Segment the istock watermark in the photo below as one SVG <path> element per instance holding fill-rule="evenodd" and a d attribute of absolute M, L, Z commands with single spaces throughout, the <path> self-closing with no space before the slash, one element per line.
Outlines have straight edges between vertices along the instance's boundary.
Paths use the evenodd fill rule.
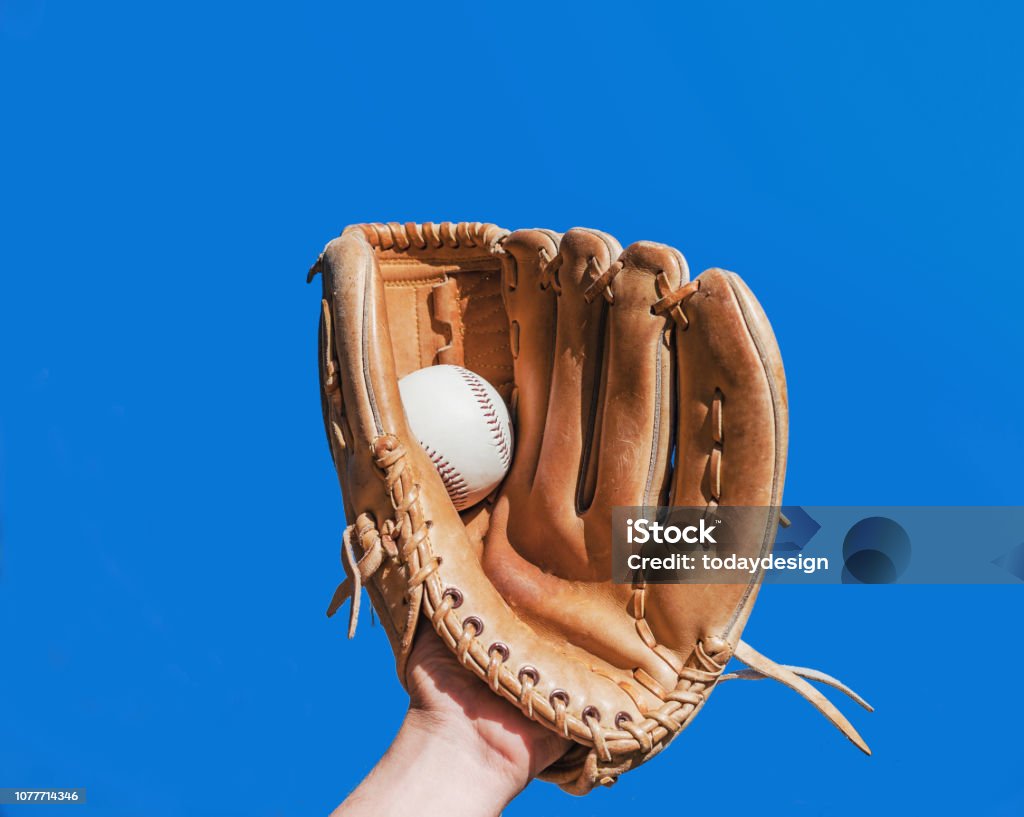
<path fill-rule="evenodd" d="M 707 524 L 707 520 L 702 516 L 696 525 L 679 526 L 670 524 L 665 525 L 645 518 L 626 518 L 627 538 L 628 543 L 645 544 L 652 542 L 659 544 L 677 544 L 681 542 L 691 544 L 713 545 L 717 543 L 712 534 L 717 526 L 718 519 L 714 525 Z"/>
<path fill-rule="evenodd" d="M 1024 584 L 1024 506 L 808 506 L 754 507 L 617 507 L 612 512 L 612 580 L 621 583 L 747 584 L 758 578 L 767 583 L 822 584 Z"/>

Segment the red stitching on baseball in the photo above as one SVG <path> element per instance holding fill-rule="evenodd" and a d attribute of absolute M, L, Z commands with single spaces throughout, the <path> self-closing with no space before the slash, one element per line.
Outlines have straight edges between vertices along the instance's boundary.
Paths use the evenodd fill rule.
<path fill-rule="evenodd" d="M 421 445 L 431 460 L 441 477 L 447 493 L 456 508 L 461 509 L 460 504 L 468 498 L 469 491 L 468 486 L 463 476 L 440 454 L 431 447 L 421 442 Z"/>
<path fill-rule="evenodd" d="M 500 422 L 498 412 L 481 380 L 477 374 L 460 367 L 459 374 L 468 386 L 479 404 L 495 445 L 498 449 L 498 453 L 503 466 L 506 470 L 510 467 L 511 458 L 510 441 L 506 434 L 506 426 Z"/>

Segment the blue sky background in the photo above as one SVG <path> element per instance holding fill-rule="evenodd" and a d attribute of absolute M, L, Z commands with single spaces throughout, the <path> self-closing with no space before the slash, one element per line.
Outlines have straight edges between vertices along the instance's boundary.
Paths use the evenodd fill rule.
<path fill-rule="evenodd" d="M 405 707 L 383 633 L 366 625 L 353 643 L 322 614 L 340 574 L 341 505 L 321 428 L 314 355 L 319 292 L 303 280 L 320 247 L 348 223 L 371 220 L 490 220 L 505 226 L 602 227 L 626 243 L 646 237 L 681 247 L 695 270 L 720 264 L 744 275 L 772 318 L 788 369 L 792 415 L 788 504 L 1021 504 L 1024 443 L 1021 210 L 1024 76 L 1016 4 L 820 3 L 553 4 L 97 3 L 0 0 L 0 786 L 87 786 L 85 813 L 100 815 L 325 815 L 365 773 L 393 735 Z M 761 595 L 746 637 L 776 660 L 813 665 L 842 677 L 878 707 L 874 716 L 845 707 L 876 752 L 865 759 L 796 695 L 774 684 L 727 685 L 672 749 L 610 790 L 579 800 L 536 782 L 506 813 L 597 815 L 652 808 L 796 815 L 912 813 L 1003 815 L 1024 813 L 1020 752 L 1021 587 L 772 587 Z"/>

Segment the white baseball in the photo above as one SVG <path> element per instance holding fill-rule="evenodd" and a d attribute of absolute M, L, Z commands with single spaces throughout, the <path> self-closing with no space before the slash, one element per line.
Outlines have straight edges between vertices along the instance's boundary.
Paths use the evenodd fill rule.
<path fill-rule="evenodd" d="M 513 428 L 505 403 L 489 383 L 471 371 L 455 365 L 434 365 L 415 371 L 400 379 L 399 390 L 411 430 L 435 465 L 456 508 L 461 511 L 482 500 L 501 482 L 510 467 L 513 450 Z"/>

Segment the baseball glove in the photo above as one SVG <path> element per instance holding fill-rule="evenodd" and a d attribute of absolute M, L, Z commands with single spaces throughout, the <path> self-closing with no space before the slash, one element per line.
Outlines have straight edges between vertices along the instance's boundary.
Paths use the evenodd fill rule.
<path fill-rule="evenodd" d="M 391 642 L 402 681 L 417 627 L 429 626 L 468 670 L 527 716 L 575 742 L 574 748 L 541 776 L 580 795 L 653 757 L 690 723 L 719 683 L 734 678 L 775 678 L 803 695 L 864 752 L 869 749 L 848 721 L 806 678 L 829 684 L 864 702 L 829 675 L 773 663 L 739 639 L 763 577 L 757 573 L 745 584 L 617 584 L 611 581 L 611 509 L 616 506 L 764 507 L 760 524 L 745 531 L 751 555 L 769 554 L 777 528 L 786 460 L 788 413 L 782 361 L 770 325 L 748 287 L 734 274 L 713 268 L 691 281 L 684 257 L 670 246 L 641 241 L 623 250 L 611 235 L 591 229 L 506 231 L 489 223 L 440 223 L 350 226 L 326 247 L 309 274 L 323 273 L 319 360 L 324 421 L 350 524 L 343 536 L 342 560 L 347 576 L 334 595 L 328 615 L 351 599 L 350 638 L 365 587 Z M 398 377 L 434 363 L 463 365 L 491 383 L 511 407 L 518 442 L 507 478 L 486 501 L 459 513 L 437 472 L 409 429 L 397 388 Z M 733 656 L 750 669 L 722 674 Z"/>

